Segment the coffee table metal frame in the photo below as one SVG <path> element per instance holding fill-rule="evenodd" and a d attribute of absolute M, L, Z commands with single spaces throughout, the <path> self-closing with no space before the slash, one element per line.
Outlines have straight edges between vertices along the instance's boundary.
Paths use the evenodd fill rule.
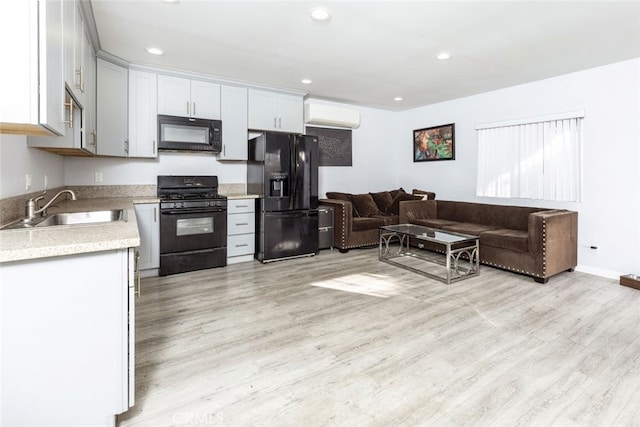
<path fill-rule="evenodd" d="M 448 285 L 453 282 L 478 275 L 480 270 L 479 259 L 479 240 L 478 236 L 464 234 L 426 227 L 413 224 L 401 224 L 395 225 L 383 226 L 379 228 L 379 260 L 390 264 L 443 282 Z M 412 257 L 446 267 L 446 277 L 441 276 L 400 263 L 394 260 L 403 257 Z M 437 244 L 444 249 L 444 258 L 425 249 L 413 248 L 409 245 L 412 238 Z M 392 245 L 398 242 L 398 246 Z"/>

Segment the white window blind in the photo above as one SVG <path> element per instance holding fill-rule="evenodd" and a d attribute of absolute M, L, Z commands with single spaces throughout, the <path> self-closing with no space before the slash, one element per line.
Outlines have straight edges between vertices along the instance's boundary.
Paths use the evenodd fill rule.
<path fill-rule="evenodd" d="M 544 118 L 523 120 L 518 123 L 507 122 L 491 125 L 480 125 L 476 128 L 478 133 L 478 158 L 477 195 L 488 197 L 523 198 L 559 201 L 581 201 L 582 195 L 582 123 L 584 114 L 579 112 L 557 116 L 548 116 Z"/>

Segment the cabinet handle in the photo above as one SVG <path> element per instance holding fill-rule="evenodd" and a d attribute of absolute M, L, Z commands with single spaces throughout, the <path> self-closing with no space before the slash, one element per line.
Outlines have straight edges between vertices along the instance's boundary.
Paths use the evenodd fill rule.
<path fill-rule="evenodd" d="M 126 140 L 124 141 L 125 145 L 124 151 L 128 154 L 129 152 L 129 142 L 130 141 Z"/>
<path fill-rule="evenodd" d="M 246 247 L 249 245 L 247 244 L 236 244 L 235 247 Z"/>
<path fill-rule="evenodd" d="M 96 136 L 96 132 L 95 130 L 90 133 L 91 138 L 90 139 L 89 145 L 94 146 L 96 146 L 96 140 L 97 140 Z"/>
<path fill-rule="evenodd" d="M 153 149 L 152 154 L 154 154 L 155 156 L 156 152 L 156 142 L 157 141 L 153 140 Z"/>
<path fill-rule="evenodd" d="M 140 255 L 138 251 L 136 251 L 135 260 L 135 266 L 136 286 L 135 295 L 138 297 L 142 296 L 141 295 L 141 284 L 140 263 Z"/>
<path fill-rule="evenodd" d="M 157 221 L 157 209 L 158 208 L 154 207 L 153 212 L 153 222 L 156 223 Z"/>
<path fill-rule="evenodd" d="M 80 68 L 76 70 L 76 74 L 80 75 L 79 76 L 79 83 L 75 86 L 79 88 L 82 93 L 84 93 L 84 67 L 82 66 L 80 66 Z"/>
<path fill-rule="evenodd" d="M 279 126 L 278 126 L 281 130 L 282 126 L 281 124 L 282 120 L 280 117 L 278 120 Z"/>
<path fill-rule="evenodd" d="M 245 226 L 249 225 L 249 224 L 245 222 L 246 223 L 235 223 L 236 226 Z"/>
<path fill-rule="evenodd" d="M 69 120 L 62 122 L 69 124 L 69 128 L 72 129 L 73 129 L 73 101 L 71 100 L 68 101 L 70 102 L 65 102 L 64 105 L 64 107 L 68 108 L 69 112 Z"/>
<path fill-rule="evenodd" d="M 187 115 L 190 115 L 190 102 L 188 101 L 186 102 L 187 110 Z"/>
<path fill-rule="evenodd" d="M 250 206 L 246 205 L 238 205 L 235 207 L 240 208 L 247 208 Z"/>
<path fill-rule="evenodd" d="M 193 116 L 197 115 L 196 114 L 196 104 L 197 103 L 193 102 Z"/>
<path fill-rule="evenodd" d="M 277 128 L 277 117 L 274 117 L 274 128 Z"/>

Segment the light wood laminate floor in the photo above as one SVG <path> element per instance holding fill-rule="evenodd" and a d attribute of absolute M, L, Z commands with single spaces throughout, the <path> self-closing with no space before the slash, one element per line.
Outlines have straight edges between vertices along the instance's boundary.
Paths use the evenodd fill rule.
<path fill-rule="evenodd" d="M 617 282 L 577 272 L 560 274 L 543 286 L 526 277 L 482 266 L 480 276 L 447 285 L 378 261 L 377 250 L 323 251 L 318 256 L 266 264 L 251 262 L 222 268 L 142 280 L 143 295 L 137 300 L 136 339 L 136 406 L 119 417 L 119 426 L 181 426 L 194 425 L 253 426 L 640 426 L 640 291 L 620 286 Z"/>

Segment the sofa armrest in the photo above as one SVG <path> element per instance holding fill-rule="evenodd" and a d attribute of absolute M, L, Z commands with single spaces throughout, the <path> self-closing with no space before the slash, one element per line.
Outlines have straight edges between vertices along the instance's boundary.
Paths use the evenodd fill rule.
<path fill-rule="evenodd" d="M 529 250 L 536 260 L 536 270 L 541 271 L 544 279 L 560 272 L 571 269 L 577 266 L 577 240 L 578 212 L 563 210 L 546 210 L 530 214 L 528 220 Z"/>
<path fill-rule="evenodd" d="M 347 248 L 347 237 L 352 229 L 353 215 L 353 210 L 352 203 L 348 201 L 335 199 L 320 199 L 319 204 L 333 207 L 334 217 L 333 225 L 334 227 L 334 244 L 339 248 Z"/>
<path fill-rule="evenodd" d="M 401 224 L 412 223 L 413 219 L 437 219 L 437 202 L 434 200 L 412 200 L 410 201 L 401 201 L 399 204 L 399 223 Z"/>

